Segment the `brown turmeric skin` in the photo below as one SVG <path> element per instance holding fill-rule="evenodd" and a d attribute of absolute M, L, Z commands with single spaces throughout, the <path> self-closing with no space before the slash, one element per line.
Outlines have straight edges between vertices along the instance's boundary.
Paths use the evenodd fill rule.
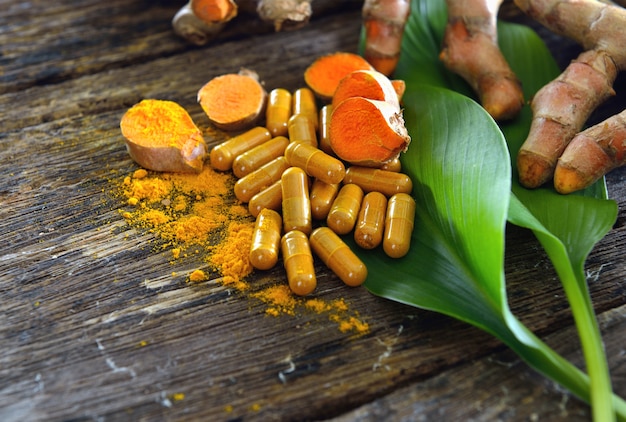
<path fill-rule="evenodd" d="M 528 137 L 520 149 L 517 158 L 517 163 L 520 184 L 529 188 L 539 187 L 552 178 L 558 158 L 572 138 L 578 133 L 593 110 L 614 92 L 611 86 L 617 74 L 617 70 L 612 61 L 604 52 L 592 50 L 581 54 L 558 78 L 538 91 L 531 103 L 533 119 Z"/>
<path fill-rule="evenodd" d="M 515 0 L 520 9 L 556 33 L 570 38 L 581 44 L 585 51 L 555 80 L 538 92 L 532 102 L 533 120 L 529 134 L 519 153 L 517 165 L 521 184 L 530 188 L 539 187 L 554 175 L 557 160 L 573 138 L 581 129 L 594 109 L 614 93 L 612 87 L 618 72 L 626 68 L 626 38 L 623 29 L 626 25 L 626 9 L 595 1 Z M 577 165 L 579 171 L 587 165 Z M 580 159 L 586 155 L 578 152 Z M 595 131 L 584 136 L 596 135 Z M 558 187 L 564 191 L 571 188 Z"/>
<path fill-rule="evenodd" d="M 576 135 L 566 148 L 557 163 L 554 176 L 554 187 L 560 193 L 566 194 L 583 189 L 591 185 L 611 170 L 626 164 L 626 110 Z"/>
<path fill-rule="evenodd" d="M 448 21 L 444 35 L 443 48 L 440 54 L 440 58 L 446 67 L 466 80 L 479 97 L 480 102 L 486 111 L 496 120 L 505 120 L 513 118 L 519 113 L 524 102 L 523 94 L 520 83 L 498 47 L 496 21 L 498 10 L 503 0 L 447 0 L 448 12 Z"/>
<path fill-rule="evenodd" d="M 410 0 L 365 0 L 362 11 L 365 34 L 365 42 L 364 57 L 376 70 L 388 76 L 393 73 L 399 60 L 402 38 L 406 22 L 410 13 Z"/>

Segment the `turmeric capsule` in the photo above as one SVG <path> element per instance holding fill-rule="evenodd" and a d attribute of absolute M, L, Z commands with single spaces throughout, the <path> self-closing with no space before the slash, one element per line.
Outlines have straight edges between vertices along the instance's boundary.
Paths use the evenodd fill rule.
<path fill-rule="evenodd" d="M 401 164 L 399 157 L 397 157 L 387 162 L 380 167 L 381 170 L 384 170 L 394 172 L 401 172 L 402 167 Z"/>
<path fill-rule="evenodd" d="M 297 230 L 293 230 L 284 234 L 281 240 L 281 251 L 284 265 L 290 289 L 297 295 L 301 296 L 305 296 L 313 292 L 316 287 L 316 278 L 314 268 L 314 263 L 308 238 L 305 234 Z"/>
<path fill-rule="evenodd" d="M 309 176 L 314 177 L 328 183 L 339 183 L 343 180 L 346 171 L 343 163 L 339 160 L 325 153 L 319 149 L 309 144 L 300 142 L 291 142 L 286 148 L 284 154 L 290 165 L 298 167 L 304 170 Z"/>
<path fill-rule="evenodd" d="M 319 148 L 326 153 L 330 155 L 334 155 L 330 142 L 329 127 L 330 129 L 330 117 L 332 113 L 332 105 L 328 104 L 323 107 L 322 108 L 319 113 L 319 121 L 318 125 L 319 135 Z"/>
<path fill-rule="evenodd" d="M 285 149 L 289 143 L 289 140 L 283 136 L 277 136 L 264 143 L 253 148 L 243 153 L 236 158 L 232 165 L 233 174 L 238 178 L 242 178 L 248 174 L 274 159 L 284 154 Z"/>
<path fill-rule="evenodd" d="M 408 253 L 410 246 L 412 233 L 414 225 L 415 209 L 415 201 L 410 195 L 403 193 L 392 195 L 388 202 L 383 243 L 383 248 L 386 254 L 392 258 L 398 258 L 402 257 Z"/>
<path fill-rule="evenodd" d="M 288 121 L 288 134 L 291 142 L 300 142 L 307 143 L 315 147 L 318 147 L 317 135 L 314 121 L 313 121 L 307 116 L 303 114 L 293 114 Z"/>
<path fill-rule="evenodd" d="M 231 169 L 232 164 L 236 157 L 246 151 L 271 139 L 271 134 L 265 127 L 255 127 L 220 144 L 213 147 L 210 153 L 210 163 L 213 168 L 220 171 L 227 171 Z"/>
<path fill-rule="evenodd" d="M 346 285 L 354 287 L 362 284 L 367 277 L 367 268 L 364 264 L 349 247 L 334 231 L 327 227 L 319 227 L 312 232 L 310 236 L 310 246 L 313 251 Z"/>
<path fill-rule="evenodd" d="M 314 124 L 315 129 L 317 130 L 319 117 L 318 116 L 318 110 L 315 95 L 311 89 L 304 87 L 296 90 L 292 97 L 292 114 L 302 114 L 308 116 L 309 118 Z"/>
<path fill-rule="evenodd" d="M 310 198 L 312 218 L 316 220 L 325 220 L 327 217 L 331 207 L 339 191 L 339 184 L 330 184 L 315 178 L 310 190 Z"/>
<path fill-rule="evenodd" d="M 289 166 L 284 156 L 280 156 L 240 179 L 234 184 L 234 191 L 235 195 L 240 201 L 245 203 L 249 202 L 251 198 L 262 190 L 280 179 L 282 174 Z"/>
<path fill-rule="evenodd" d="M 358 166 L 351 166 L 346 170 L 346 174 L 344 178 L 344 183 L 353 183 L 359 185 L 365 192 L 378 191 L 389 197 L 397 193 L 410 193 L 412 190 L 412 182 L 409 176 L 405 174 L 373 168 L 362 167 Z"/>
<path fill-rule="evenodd" d="M 268 101 L 266 112 L 266 126 L 267 128 L 273 136 L 286 136 L 288 132 L 287 129 L 287 125 L 289 118 L 292 114 L 292 95 L 288 90 L 281 88 L 276 88 L 269 92 Z"/>
<path fill-rule="evenodd" d="M 256 218 L 255 224 L 249 256 L 250 263 L 255 268 L 261 270 L 267 270 L 272 268 L 277 264 L 281 237 L 282 223 L 281 216 L 276 211 L 266 208 L 261 211 Z"/>
<path fill-rule="evenodd" d="M 358 246 L 365 249 L 372 249 L 377 247 L 382 242 L 384 231 L 387 206 L 387 198 L 380 192 L 373 191 L 366 194 L 363 199 L 354 232 L 354 239 Z"/>
<path fill-rule="evenodd" d="M 357 219 L 364 193 L 362 189 L 357 184 L 345 184 L 340 190 L 332 205 L 327 218 L 327 225 L 336 233 L 341 235 L 349 233 L 353 229 Z"/>
<path fill-rule="evenodd" d="M 281 181 L 279 180 L 268 187 L 262 190 L 251 198 L 248 204 L 249 211 L 255 218 L 265 208 L 274 210 L 275 211 L 280 211 L 282 206 L 282 190 Z"/>
<path fill-rule="evenodd" d="M 282 197 L 282 209 L 284 232 L 288 232 L 292 230 L 298 230 L 308 235 L 311 231 L 312 227 L 311 208 L 309 196 L 309 182 L 308 177 L 304 171 L 297 167 L 290 167 L 281 175 Z"/>

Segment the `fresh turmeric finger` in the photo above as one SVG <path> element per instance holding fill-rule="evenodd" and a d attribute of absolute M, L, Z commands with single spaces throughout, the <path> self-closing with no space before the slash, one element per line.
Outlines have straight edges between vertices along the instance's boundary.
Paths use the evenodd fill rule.
<path fill-rule="evenodd" d="M 406 150 L 411 139 L 405 126 L 401 111 L 395 106 L 383 101 L 372 100 L 361 97 L 352 97 L 341 102 L 338 106 L 333 108 L 329 133 L 331 146 L 337 157 L 352 164 L 379 167 L 384 163 L 396 158 L 400 153 Z"/>
<path fill-rule="evenodd" d="M 554 187 L 560 193 L 566 194 L 587 188 L 611 170 L 626 164 L 626 110 L 609 118 L 604 121 L 577 134 L 568 145 L 558 161 L 554 175 Z"/>
<path fill-rule="evenodd" d="M 410 0 L 365 0 L 362 11 L 365 34 L 364 58 L 378 71 L 388 76 L 392 74 L 396 67 L 399 60 L 402 37 L 404 32 L 404 27 L 410 13 Z"/>
<path fill-rule="evenodd" d="M 519 81 L 501 52 L 497 42 L 497 34 L 496 19 L 502 0 L 486 0 L 464 1 L 447 0 L 448 12 L 448 22 L 444 33 L 443 48 L 440 54 L 440 58 L 446 67 L 466 80 L 471 87 L 478 95 L 483 108 L 496 120 L 505 120 L 510 119 L 518 115 L 524 103 L 523 92 Z"/>
<path fill-rule="evenodd" d="M 535 188 L 541 186 L 553 176 L 558 157 L 562 154 L 566 146 L 581 129 L 591 113 L 597 106 L 614 93 L 612 86 L 618 72 L 614 63 L 604 51 L 591 50 L 583 53 L 569 65 L 561 75 L 538 91 L 531 103 L 533 118 L 529 133 L 517 156 L 517 165 L 520 183 L 527 188 Z"/>
<path fill-rule="evenodd" d="M 201 132 L 194 123 L 186 110 L 175 102 L 162 100 L 146 99 L 130 108 L 121 119 L 120 125 L 130 157 L 141 166 L 150 170 L 170 172 L 201 172 L 207 153 L 207 148 Z"/>
<path fill-rule="evenodd" d="M 334 93 L 341 79 L 353 71 L 358 70 L 370 70 L 374 68 L 362 57 L 356 54 L 347 52 L 337 52 L 320 57 L 313 62 L 305 71 L 304 76 L 305 81 L 309 88 L 319 97 L 324 100 L 331 100 Z"/>
<path fill-rule="evenodd" d="M 213 125 L 220 129 L 227 131 L 240 131 L 248 129 L 256 125 L 265 110 L 267 99 L 267 93 L 259 81 L 255 72 L 243 70 L 238 73 L 226 74 L 213 78 L 198 91 L 198 100 L 202 108 Z"/>

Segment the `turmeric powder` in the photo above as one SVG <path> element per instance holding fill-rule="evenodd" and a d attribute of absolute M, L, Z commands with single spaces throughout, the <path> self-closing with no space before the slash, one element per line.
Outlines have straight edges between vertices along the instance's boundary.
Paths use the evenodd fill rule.
<path fill-rule="evenodd" d="M 151 232 L 157 240 L 156 249 L 170 248 L 172 264 L 199 251 L 206 265 L 205 269 L 197 269 L 188 274 L 188 281 L 199 283 L 212 279 L 265 305 L 265 315 L 278 317 L 284 315 L 296 317 L 307 311 L 323 316 L 334 322 L 341 332 L 363 335 L 369 332 L 369 325 L 360 318 L 358 313 L 352 311 L 345 300 L 339 299 L 330 301 L 320 298 L 296 298 L 286 284 L 271 285 L 261 289 L 254 289 L 246 278 L 250 276 L 253 270 L 248 256 L 252 239 L 254 221 L 247 209 L 233 198 L 233 187 L 235 180 L 231 173 L 218 172 L 206 166 L 200 174 L 166 173 L 149 172 L 139 169 L 129 176 L 114 179 L 115 195 L 122 200 L 121 205 L 126 206 L 129 198 L 136 197 L 138 204 L 120 213 L 127 214 L 126 221 L 130 226 Z"/>

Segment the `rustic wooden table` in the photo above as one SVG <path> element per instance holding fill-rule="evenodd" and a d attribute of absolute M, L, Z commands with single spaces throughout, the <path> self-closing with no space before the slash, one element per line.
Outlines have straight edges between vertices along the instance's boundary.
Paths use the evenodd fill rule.
<path fill-rule="evenodd" d="M 152 234 L 127 227 L 118 210 L 125 206 L 109 194 L 111 173 L 128 174 L 137 167 L 126 154 L 118 122 L 126 109 L 143 98 L 173 99 L 186 107 L 197 121 L 204 121 L 195 97 L 197 89 L 213 76 L 247 67 L 255 68 L 268 87 L 303 87 L 302 72 L 316 57 L 331 51 L 356 51 L 360 22 L 360 1 L 344 2 L 342 8 L 318 15 L 308 26 L 295 32 L 242 34 L 245 23 L 229 27 L 217 42 L 203 48 L 188 45 L 173 34 L 169 23 L 182 1 L 100 0 L 0 0 L 0 323 L 0 420 L 29 420 L 377 420 L 590 420 L 590 408 L 530 369 L 499 342 L 475 328 L 440 315 L 396 304 L 369 294 L 365 288 L 346 289 L 321 266 L 318 296 L 326 301 L 341 298 L 371 328 L 364 336 L 341 331 L 327 315 L 303 311 L 291 315 L 267 316 L 262 302 L 210 282 L 192 287 L 185 276 L 201 262 L 199 257 L 172 263 L 164 253 L 155 253 L 149 246 Z M 512 227 L 507 236 L 506 271 L 511 308 L 521 320 L 565 357 L 581 366 L 581 354 L 568 306 L 550 263 L 531 234 Z M 626 334 L 626 258 L 626 172 L 619 169 L 608 176 L 609 195 L 618 202 L 620 213 L 615 227 L 594 249 L 587 262 L 591 295 L 600 321 L 616 392 L 626 397 L 626 367 L 624 341 Z"/>

